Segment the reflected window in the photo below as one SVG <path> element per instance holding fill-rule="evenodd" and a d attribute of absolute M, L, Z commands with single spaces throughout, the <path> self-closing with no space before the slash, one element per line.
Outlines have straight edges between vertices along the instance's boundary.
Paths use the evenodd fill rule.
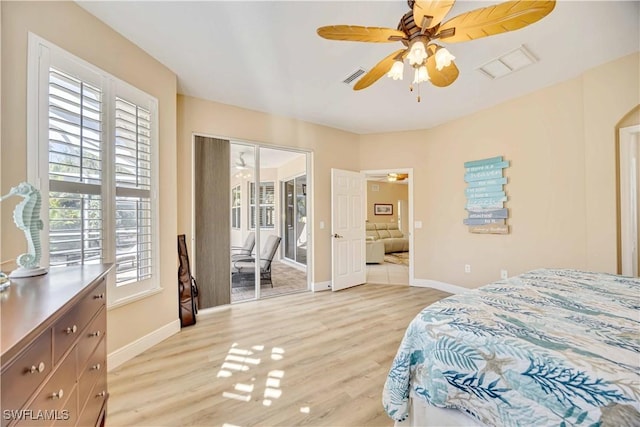
<path fill-rule="evenodd" d="M 258 201 L 260 222 L 259 224 L 261 228 L 274 228 L 275 206 L 275 193 L 274 182 L 261 182 L 259 188 Z M 255 230 L 256 224 L 256 196 L 255 185 L 253 182 L 249 184 L 250 192 L 250 210 L 249 214 L 250 220 L 250 228 Z"/>
<path fill-rule="evenodd" d="M 232 193 L 231 216 L 232 229 L 240 229 L 241 223 L 240 224 L 241 216 L 241 189 L 240 184 L 232 188 Z"/>

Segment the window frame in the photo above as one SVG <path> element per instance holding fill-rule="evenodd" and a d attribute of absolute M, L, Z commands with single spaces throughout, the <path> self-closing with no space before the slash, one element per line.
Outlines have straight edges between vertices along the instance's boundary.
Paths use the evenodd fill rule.
<path fill-rule="evenodd" d="M 240 230 L 242 225 L 241 216 L 242 218 L 242 195 L 241 184 L 237 184 L 231 188 L 231 228 L 235 230 Z"/>
<path fill-rule="evenodd" d="M 30 32 L 28 36 L 27 103 L 27 180 L 41 191 L 43 207 L 42 216 L 44 226 L 42 244 L 43 249 L 42 266 L 49 266 L 49 68 L 53 67 L 101 89 L 102 93 L 102 177 L 101 189 L 103 224 L 103 246 L 101 263 L 115 263 L 115 222 L 116 200 L 115 163 L 115 99 L 120 98 L 148 109 L 151 113 L 151 189 L 150 194 L 152 230 L 151 255 L 152 265 L 150 278 L 116 285 L 115 264 L 107 278 L 107 307 L 111 308 L 126 304 L 157 293 L 161 291 L 159 251 L 160 238 L 158 189 L 159 169 L 159 126 L 158 99 L 72 54 L 52 43 Z"/>

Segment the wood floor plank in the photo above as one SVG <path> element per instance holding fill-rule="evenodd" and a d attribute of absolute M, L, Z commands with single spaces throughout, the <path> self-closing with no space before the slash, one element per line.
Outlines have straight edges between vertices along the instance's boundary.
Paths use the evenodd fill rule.
<path fill-rule="evenodd" d="M 390 426 L 394 424 L 385 414 L 381 404 L 383 384 L 407 325 L 422 308 L 449 295 L 433 289 L 390 285 L 367 284 L 338 292 L 304 293 L 233 305 L 226 309 L 199 316 L 197 325 L 185 329 L 109 373 L 108 380 L 110 395 L 107 420 L 107 427 L 124 426 Z"/>

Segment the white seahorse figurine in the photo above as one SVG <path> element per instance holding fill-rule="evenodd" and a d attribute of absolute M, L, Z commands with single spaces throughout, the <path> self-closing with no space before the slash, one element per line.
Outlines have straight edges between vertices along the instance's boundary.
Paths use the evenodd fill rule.
<path fill-rule="evenodd" d="M 39 267 L 41 253 L 40 232 L 43 228 L 43 223 L 40 218 L 41 200 L 40 192 L 33 186 L 26 182 L 22 182 L 17 186 L 12 188 L 7 195 L 0 197 L 0 201 L 14 195 L 21 196 L 24 200 L 17 205 L 14 211 L 14 222 L 18 228 L 24 231 L 27 242 L 27 252 L 22 254 L 17 257 L 16 262 L 19 268 L 15 270 L 8 276 L 12 278 L 31 277 L 46 274 L 48 269 Z"/>

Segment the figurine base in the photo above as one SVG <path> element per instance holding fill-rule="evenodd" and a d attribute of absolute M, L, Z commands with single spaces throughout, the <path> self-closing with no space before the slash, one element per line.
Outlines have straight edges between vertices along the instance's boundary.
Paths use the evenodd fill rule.
<path fill-rule="evenodd" d="M 8 277 L 13 279 L 18 278 L 23 278 L 43 275 L 48 273 L 48 271 L 45 267 L 27 268 L 19 267 L 11 272 Z"/>

